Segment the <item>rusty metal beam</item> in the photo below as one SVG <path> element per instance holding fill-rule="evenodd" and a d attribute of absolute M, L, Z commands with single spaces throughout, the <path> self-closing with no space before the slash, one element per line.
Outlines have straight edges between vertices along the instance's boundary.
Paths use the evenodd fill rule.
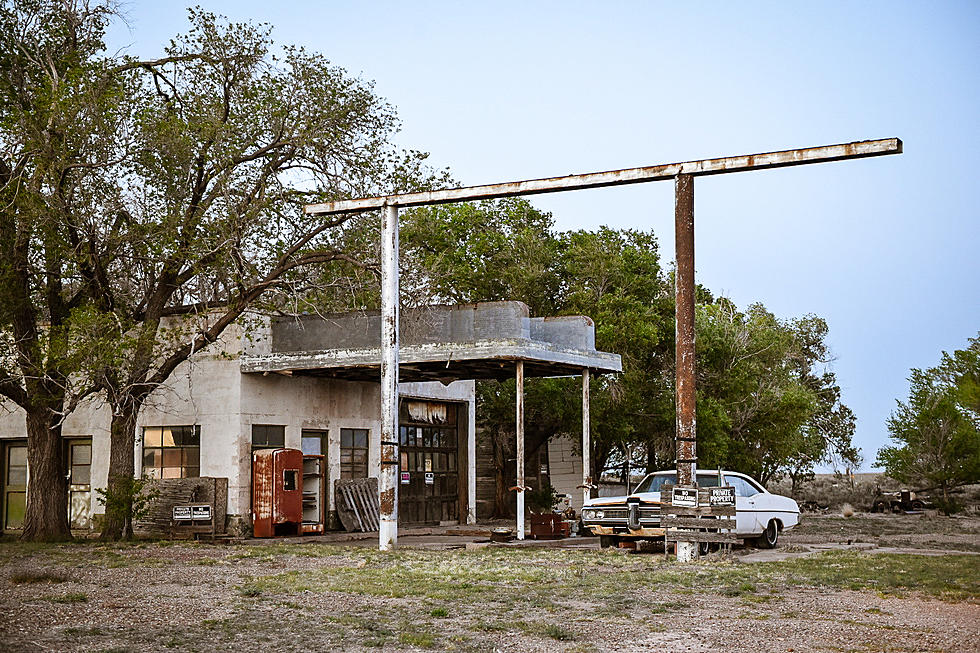
<path fill-rule="evenodd" d="M 663 164 L 652 166 L 459 188 L 424 192 L 336 201 L 305 206 L 307 214 L 324 215 L 375 210 L 387 205 L 405 208 L 426 205 L 519 196 L 666 180 L 682 175 L 693 177 L 792 166 L 902 153 L 902 142 L 898 137 L 773 152 Z"/>
<path fill-rule="evenodd" d="M 675 250 L 676 262 L 675 285 L 675 390 L 676 422 L 676 477 L 678 486 L 696 484 L 696 397 L 695 374 L 695 273 L 694 222 L 694 178 L 683 173 L 675 178 Z M 678 542 L 676 552 L 678 561 L 689 562 L 697 557 L 697 545 L 692 542 Z"/>
<path fill-rule="evenodd" d="M 675 398 L 676 412 L 676 459 L 677 485 L 692 485 L 696 476 L 696 420 L 695 355 L 694 208 L 693 177 L 686 175 L 677 175 L 675 182 L 675 242 L 676 262 L 675 285 Z"/>

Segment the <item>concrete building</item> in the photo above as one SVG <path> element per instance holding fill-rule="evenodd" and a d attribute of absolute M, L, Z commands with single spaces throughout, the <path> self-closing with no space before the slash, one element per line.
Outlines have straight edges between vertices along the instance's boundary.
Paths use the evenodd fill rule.
<path fill-rule="evenodd" d="M 380 315 L 371 313 L 257 319 L 248 327 L 229 327 L 220 341 L 180 366 L 165 386 L 156 390 L 139 415 L 135 456 L 136 472 L 154 478 L 211 477 L 228 478 L 227 514 L 231 531 L 249 524 L 251 503 L 251 453 L 256 448 L 286 447 L 326 456 L 328 497 L 323 506 L 327 523 L 337 507 L 333 489 L 335 479 L 378 476 L 380 444 Z M 593 323 L 587 317 L 529 318 L 527 307 L 516 301 L 450 307 L 442 306 L 403 311 L 401 334 L 401 452 L 400 521 L 405 523 L 476 522 L 476 431 L 474 379 L 510 377 L 519 359 L 530 376 L 573 375 L 587 368 L 600 373 L 620 370 L 619 356 L 595 351 Z M 66 419 L 63 430 L 68 454 L 72 527 L 87 529 L 102 510 L 93 491 L 107 484 L 110 416 L 104 403 L 94 398 Z M 2 463 L 0 521 L 5 532 L 16 532 L 23 515 L 27 476 L 25 415 L 17 408 L 0 413 L 0 452 Z"/>

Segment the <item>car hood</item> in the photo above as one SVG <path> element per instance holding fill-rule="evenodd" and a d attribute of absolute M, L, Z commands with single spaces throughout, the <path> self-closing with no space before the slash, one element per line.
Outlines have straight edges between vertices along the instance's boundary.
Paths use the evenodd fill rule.
<path fill-rule="evenodd" d="M 626 495 L 607 497 L 602 497 L 591 499 L 585 502 L 583 507 L 596 507 L 625 505 L 629 499 L 639 500 L 642 503 L 661 503 L 660 492 L 643 492 Z"/>

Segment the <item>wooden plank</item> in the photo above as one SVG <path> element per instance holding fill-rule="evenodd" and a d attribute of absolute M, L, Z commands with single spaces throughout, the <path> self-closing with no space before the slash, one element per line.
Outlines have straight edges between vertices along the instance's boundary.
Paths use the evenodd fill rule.
<path fill-rule="evenodd" d="M 734 516 L 737 509 L 733 506 L 717 506 L 713 507 L 707 506 L 702 506 L 695 508 L 663 505 L 661 510 L 662 516 L 672 515 L 691 516 Z"/>
<path fill-rule="evenodd" d="M 702 176 L 836 161 L 902 153 L 903 143 L 897 137 L 790 150 L 662 164 L 644 167 L 624 169 L 432 191 L 334 201 L 306 206 L 305 213 L 315 215 L 326 215 L 374 210 L 384 207 L 409 207 L 559 192 L 673 179 L 679 175 Z"/>
<path fill-rule="evenodd" d="M 667 516 L 661 518 L 661 526 L 667 528 L 685 528 L 700 529 L 704 528 L 713 529 L 733 529 L 737 526 L 735 519 L 723 518 L 702 518 Z"/>
<path fill-rule="evenodd" d="M 682 531 L 667 531 L 665 536 L 667 541 L 684 542 L 709 542 L 736 543 L 741 541 L 740 537 L 732 533 L 718 533 L 691 531 Z"/>

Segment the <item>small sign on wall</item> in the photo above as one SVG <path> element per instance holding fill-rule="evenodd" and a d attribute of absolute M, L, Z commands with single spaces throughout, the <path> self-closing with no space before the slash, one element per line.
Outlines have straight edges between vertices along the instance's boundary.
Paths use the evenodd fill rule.
<path fill-rule="evenodd" d="M 698 492 L 697 488 L 674 487 L 672 493 L 672 505 L 680 507 L 698 507 Z"/>
<path fill-rule="evenodd" d="M 401 484 L 410 484 L 410 472 L 401 472 Z"/>
<path fill-rule="evenodd" d="M 433 485 L 434 483 L 434 473 L 430 472 L 426 472 L 425 475 L 425 484 L 428 485 Z"/>
<path fill-rule="evenodd" d="M 735 495 L 735 488 L 731 486 L 724 486 L 722 487 L 715 487 L 709 488 L 710 506 L 736 506 Z"/>

